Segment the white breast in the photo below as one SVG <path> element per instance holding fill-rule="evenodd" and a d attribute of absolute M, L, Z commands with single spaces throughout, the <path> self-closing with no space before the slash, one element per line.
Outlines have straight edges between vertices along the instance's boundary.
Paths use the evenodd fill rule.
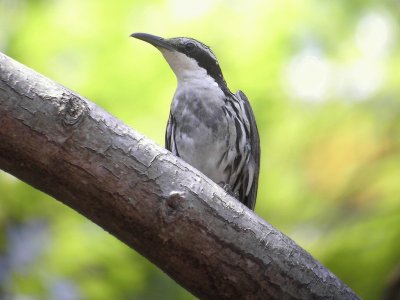
<path fill-rule="evenodd" d="M 227 164 L 236 153 L 234 148 L 227 145 L 234 145 L 236 138 L 236 130 L 232 122 L 228 122 L 223 110 L 224 102 L 224 94 L 220 91 L 218 87 L 212 87 L 205 85 L 199 80 L 191 79 L 191 80 L 179 82 L 171 108 L 171 113 L 174 117 L 176 122 L 174 137 L 177 152 L 181 158 L 202 172 L 214 181 L 218 183 L 223 182 L 227 182 L 226 169 Z M 222 157 L 229 148 L 231 149 L 223 161 Z"/>

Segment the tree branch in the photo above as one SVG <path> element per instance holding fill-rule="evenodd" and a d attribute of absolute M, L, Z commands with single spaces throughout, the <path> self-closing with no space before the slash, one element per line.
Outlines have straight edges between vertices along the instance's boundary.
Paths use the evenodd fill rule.
<path fill-rule="evenodd" d="M 211 299 L 359 299 L 351 290 L 303 249 L 252 212 L 199 172 L 150 140 L 127 126 L 91 102 L 0 53 L 0 168 L 10 173 L 64 203 L 99 225 L 119 239 L 145 256 L 196 296 Z"/>

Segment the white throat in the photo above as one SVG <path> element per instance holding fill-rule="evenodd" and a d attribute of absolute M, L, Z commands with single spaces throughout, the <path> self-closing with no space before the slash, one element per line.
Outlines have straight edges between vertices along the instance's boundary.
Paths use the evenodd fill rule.
<path fill-rule="evenodd" d="M 188 83 L 198 85 L 219 86 L 212 77 L 208 75 L 207 71 L 204 68 L 200 67 L 195 59 L 189 57 L 182 53 L 175 51 L 171 51 L 163 49 L 158 49 L 160 50 L 177 77 L 178 83 L 180 85 Z"/>

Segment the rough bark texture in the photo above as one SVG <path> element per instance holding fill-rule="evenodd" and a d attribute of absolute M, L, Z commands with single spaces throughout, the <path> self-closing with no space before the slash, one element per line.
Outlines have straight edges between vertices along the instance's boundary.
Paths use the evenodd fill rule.
<path fill-rule="evenodd" d="M 150 260 L 196 296 L 206 299 L 359 299 L 352 291 L 304 250 L 229 195 L 199 172 L 81 96 L 31 70 L 0 53 L 0 168 L 12 174 L 42 191 L 46 192 L 87 217 Z"/>

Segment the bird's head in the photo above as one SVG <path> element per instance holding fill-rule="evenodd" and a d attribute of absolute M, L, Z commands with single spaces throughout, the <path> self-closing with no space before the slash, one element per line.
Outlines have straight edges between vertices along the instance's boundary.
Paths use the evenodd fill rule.
<path fill-rule="evenodd" d="M 163 55 L 174 72 L 178 80 L 186 80 L 195 77 L 210 76 L 221 87 L 226 87 L 220 66 L 215 56 L 209 47 L 198 41 L 191 38 L 181 37 L 166 39 L 146 33 L 133 33 L 131 36 L 149 43 L 157 48 Z"/>

